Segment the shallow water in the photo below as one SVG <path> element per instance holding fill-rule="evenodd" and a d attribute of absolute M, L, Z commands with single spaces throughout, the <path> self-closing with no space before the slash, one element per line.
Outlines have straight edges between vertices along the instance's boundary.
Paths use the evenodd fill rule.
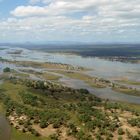
<path fill-rule="evenodd" d="M 106 60 L 92 57 L 83 57 L 75 55 L 58 54 L 47 53 L 29 50 L 22 48 L 14 48 L 6 47 L 8 48 L 0 51 L 0 56 L 6 59 L 15 60 L 23 60 L 30 61 L 49 62 L 54 62 L 61 63 L 70 64 L 78 66 L 82 66 L 87 68 L 94 69 L 90 71 L 89 70 L 88 74 L 94 76 L 92 75 L 99 77 L 106 78 L 110 79 L 115 77 L 116 78 L 125 77 L 132 80 L 139 81 L 140 81 L 140 64 L 125 63 L 113 61 L 114 62 Z M 17 50 L 22 50 L 21 54 L 10 54 L 16 51 Z"/>
<path fill-rule="evenodd" d="M 112 90 L 109 88 L 100 88 L 102 89 L 96 88 L 92 88 L 87 84 L 84 82 L 83 81 L 69 78 L 62 78 L 60 81 L 65 85 L 70 87 L 78 89 L 80 88 L 84 88 L 88 90 L 89 90 L 89 92 L 97 96 L 98 97 L 105 99 L 115 100 L 118 101 L 122 101 L 132 103 L 140 104 L 140 97 L 129 95 L 121 93 L 116 92 Z"/>
<path fill-rule="evenodd" d="M 77 66 L 81 66 L 92 69 L 93 70 L 88 71 L 87 74 L 98 77 L 105 78 L 110 80 L 111 79 L 123 77 L 136 81 L 140 81 L 140 64 L 134 64 L 118 62 L 114 61 L 114 62 L 97 58 L 90 57 L 86 58 L 84 58 L 80 56 L 73 55 L 59 54 L 54 54 L 35 51 L 34 51 L 22 48 L 15 48 L 5 47 L 8 49 L 2 50 L 0 52 L 0 56 L 3 58 L 13 60 L 24 61 L 22 60 L 28 61 L 47 62 L 53 62 L 60 63 L 69 64 Z M 140 97 L 133 96 L 119 93 L 111 90 L 110 88 L 100 89 L 92 88 L 87 84 L 82 81 L 73 79 L 63 76 L 62 77 L 59 81 L 66 85 L 75 88 L 85 88 L 89 90 L 90 92 L 99 97 L 104 98 L 115 100 L 131 102 L 132 103 L 139 103 L 140 105 Z M 12 54 L 17 50 L 22 50 L 21 54 Z M 38 78 L 33 76 L 30 76 L 34 78 Z M 37 70 L 34 67 L 33 70 Z"/>

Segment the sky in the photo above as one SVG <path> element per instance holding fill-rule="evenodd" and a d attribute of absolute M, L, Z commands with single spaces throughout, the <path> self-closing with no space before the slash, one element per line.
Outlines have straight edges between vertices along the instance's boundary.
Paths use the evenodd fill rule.
<path fill-rule="evenodd" d="M 0 42 L 42 42 L 46 43 L 50 41 L 73 42 L 90 42 L 97 43 L 108 42 L 112 43 L 115 42 L 140 43 L 140 0 L 0 0 Z"/>

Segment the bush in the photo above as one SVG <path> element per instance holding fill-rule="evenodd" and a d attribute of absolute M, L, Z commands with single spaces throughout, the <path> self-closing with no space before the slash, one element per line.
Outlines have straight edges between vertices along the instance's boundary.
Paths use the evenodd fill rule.
<path fill-rule="evenodd" d="M 3 72 L 10 72 L 12 70 L 8 67 L 7 67 L 3 69 Z"/>
<path fill-rule="evenodd" d="M 125 134 L 124 133 L 123 129 L 121 128 L 118 129 L 118 134 L 121 135 Z"/>
<path fill-rule="evenodd" d="M 103 139 L 99 133 L 97 134 L 96 135 L 96 140 L 103 140 Z"/>
<path fill-rule="evenodd" d="M 86 89 L 79 89 L 79 91 L 83 94 L 89 94 L 89 91 Z"/>
<path fill-rule="evenodd" d="M 58 140 L 58 135 L 57 134 L 53 134 L 49 136 L 51 140 Z"/>
<path fill-rule="evenodd" d="M 23 120 L 19 120 L 19 125 L 23 125 L 24 123 L 24 121 Z"/>
<path fill-rule="evenodd" d="M 53 128 L 59 128 L 62 124 L 62 122 L 58 120 L 56 120 L 53 124 Z"/>
<path fill-rule="evenodd" d="M 40 135 L 34 128 L 33 130 L 32 128 L 31 133 L 36 136 L 40 136 Z"/>
<path fill-rule="evenodd" d="M 132 138 L 132 140 L 140 140 L 140 135 L 134 135 Z"/>
<path fill-rule="evenodd" d="M 41 120 L 40 125 L 41 128 L 46 128 L 48 125 L 47 121 L 43 120 Z"/>
<path fill-rule="evenodd" d="M 136 126 L 140 128 L 140 118 L 133 118 L 129 120 L 128 119 L 128 123 L 132 125 L 130 126 L 134 126 L 132 127 Z"/>

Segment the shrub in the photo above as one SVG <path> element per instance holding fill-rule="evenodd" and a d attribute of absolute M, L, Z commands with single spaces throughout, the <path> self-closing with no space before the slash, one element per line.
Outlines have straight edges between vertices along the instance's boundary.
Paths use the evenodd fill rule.
<path fill-rule="evenodd" d="M 31 133 L 36 136 L 40 136 L 40 135 L 34 128 L 33 130 L 32 128 Z"/>
<path fill-rule="evenodd" d="M 121 135 L 125 134 L 124 133 L 123 129 L 121 128 L 118 129 L 118 134 Z"/>
<path fill-rule="evenodd" d="M 8 67 L 7 67 L 3 69 L 3 72 L 10 72 L 12 70 Z"/>
<path fill-rule="evenodd" d="M 58 140 L 58 135 L 57 134 L 53 134 L 49 136 L 51 140 Z"/>
<path fill-rule="evenodd" d="M 48 125 L 47 121 L 45 120 L 41 120 L 40 125 L 41 128 L 46 128 Z"/>
<path fill-rule="evenodd" d="M 132 138 L 132 140 L 140 140 L 140 135 L 134 135 Z"/>
<path fill-rule="evenodd" d="M 24 121 L 23 120 L 19 120 L 19 125 L 23 125 L 24 123 Z"/>

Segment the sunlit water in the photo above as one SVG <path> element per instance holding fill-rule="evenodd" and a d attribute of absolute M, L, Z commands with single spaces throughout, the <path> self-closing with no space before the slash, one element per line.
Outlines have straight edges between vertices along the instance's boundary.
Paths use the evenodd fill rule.
<path fill-rule="evenodd" d="M 15 48 L 8 47 L 7 46 L 5 50 L 0 50 L 0 56 L 5 59 L 11 60 L 26 61 L 48 62 L 53 62 L 60 63 L 69 64 L 77 66 L 81 66 L 92 69 L 86 73 L 90 74 L 88 75 L 109 79 L 115 79 L 123 77 L 127 78 L 131 80 L 140 81 L 140 64 L 135 64 L 118 62 L 114 61 L 114 62 L 97 58 L 90 57 L 86 58 L 80 56 L 74 55 L 58 54 L 60 53 L 55 54 L 43 52 L 28 50 L 28 49 L 13 47 Z M 59 81 L 66 85 L 75 88 L 86 88 L 92 93 L 99 97 L 104 98 L 106 98 L 114 100 L 125 101 L 133 103 L 139 103 L 140 105 L 140 97 L 133 96 L 119 93 L 113 91 L 109 88 L 103 89 L 94 89 L 90 87 L 85 83 L 82 81 L 64 77 Z M 18 50 L 22 50 L 21 54 L 14 54 L 15 50 L 16 52 Z M 8 65 L 9 64 L 4 64 L 1 67 Z"/>
<path fill-rule="evenodd" d="M 58 54 L 47 53 L 29 50 L 22 48 L 13 48 L 7 47 L 7 49 L 3 50 L 0 51 L 0 56 L 6 59 L 15 60 L 35 61 L 44 62 L 55 62 L 60 63 L 71 64 L 77 66 L 81 66 L 92 69 L 94 70 L 87 72 L 91 75 L 98 76 L 104 78 L 118 78 L 122 77 L 122 76 L 133 80 L 140 81 L 140 64 L 135 64 L 118 62 L 114 61 L 114 62 L 102 59 L 91 57 L 83 57 L 75 55 L 70 55 L 62 54 L 56 53 Z M 16 51 L 17 50 L 22 50 L 22 53 L 20 54 L 11 54 L 11 53 Z"/>

